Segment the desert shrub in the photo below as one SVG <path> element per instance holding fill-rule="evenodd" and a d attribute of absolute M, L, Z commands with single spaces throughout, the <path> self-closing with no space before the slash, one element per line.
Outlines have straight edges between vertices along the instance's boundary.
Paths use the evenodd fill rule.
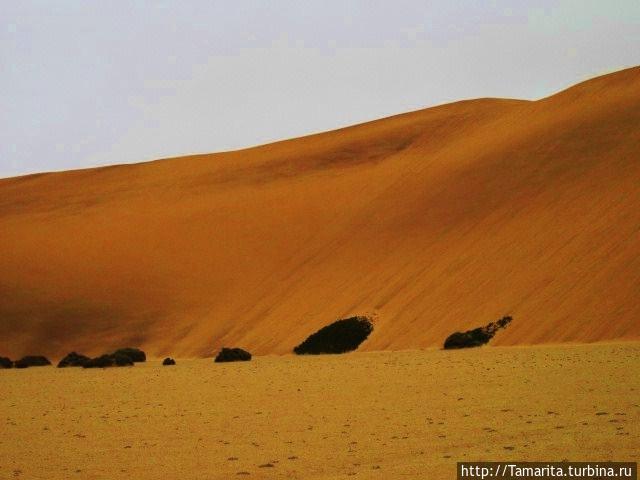
<path fill-rule="evenodd" d="M 13 367 L 13 363 L 9 358 L 5 357 L 0 357 L 0 369 L 9 369 Z"/>
<path fill-rule="evenodd" d="M 114 367 L 133 366 L 134 364 L 133 360 L 127 355 L 120 353 L 114 353 L 112 354 L 105 354 L 95 358 L 91 359 L 82 366 L 85 368 L 101 368 Z"/>
<path fill-rule="evenodd" d="M 355 350 L 365 341 L 373 330 L 373 325 L 368 317 L 360 316 L 342 319 L 322 328 L 315 333 L 311 335 L 299 345 L 294 348 L 295 354 L 337 354 L 344 353 Z"/>
<path fill-rule="evenodd" d="M 506 316 L 495 322 L 496 330 L 504 328 L 513 320 L 511 316 Z"/>
<path fill-rule="evenodd" d="M 169 357 L 168 357 L 164 359 L 162 363 L 163 366 L 171 366 L 176 365 L 176 364 L 175 360 Z"/>
<path fill-rule="evenodd" d="M 251 353 L 248 352 L 240 348 L 222 348 L 216 357 L 214 362 L 225 362 L 246 361 L 250 361 L 252 357 Z"/>
<path fill-rule="evenodd" d="M 146 362 L 146 356 L 145 352 L 136 348 L 128 348 L 122 348 L 115 351 L 112 355 L 125 355 L 129 357 L 134 363 L 141 362 Z"/>
<path fill-rule="evenodd" d="M 112 355 L 115 366 L 132 366 L 134 365 L 134 361 L 128 354 L 115 352 Z"/>
<path fill-rule="evenodd" d="M 486 344 L 494 337 L 498 330 L 506 328 L 512 320 L 512 316 L 506 316 L 495 322 L 492 322 L 483 327 L 479 327 L 474 329 L 463 332 L 456 332 L 447 337 L 444 343 L 444 349 L 456 349 L 477 347 Z"/>
<path fill-rule="evenodd" d="M 46 357 L 42 356 L 26 356 L 21 359 L 15 362 L 14 365 L 15 368 L 25 368 L 37 366 L 47 366 L 52 364 Z"/>
<path fill-rule="evenodd" d="M 85 363 L 84 368 L 102 368 L 111 367 L 115 365 L 114 359 L 113 355 L 105 354 L 91 359 Z"/>
<path fill-rule="evenodd" d="M 73 367 L 83 367 L 87 362 L 91 360 L 90 358 L 84 355 L 75 352 L 71 352 L 64 357 L 57 365 L 58 368 Z"/>
<path fill-rule="evenodd" d="M 444 347 L 446 349 L 465 348 L 481 346 L 489 342 L 492 336 L 485 331 L 483 327 L 482 327 L 464 332 L 456 332 L 452 334 L 445 340 Z"/>

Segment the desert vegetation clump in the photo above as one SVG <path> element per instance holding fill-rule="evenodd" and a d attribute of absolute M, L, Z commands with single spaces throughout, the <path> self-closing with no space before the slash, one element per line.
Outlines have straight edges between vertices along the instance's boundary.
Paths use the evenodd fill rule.
<path fill-rule="evenodd" d="M 135 362 L 128 355 L 121 353 L 114 353 L 112 355 L 115 366 L 133 366 Z"/>
<path fill-rule="evenodd" d="M 82 366 L 85 368 L 102 368 L 111 367 L 132 366 L 137 362 L 146 362 L 146 353 L 140 349 L 127 347 L 119 349 L 112 353 L 102 355 L 98 357 L 89 360 Z"/>
<path fill-rule="evenodd" d="M 110 354 L 105 354 L 91 359 L 83 365 L 83 368 L 102 368 L 111 367 L 115 365 L 114 358 Z"/>
<path fill-rule="evenodd" d="M 146 356 L 145 352 L 137 348 L 127 347 L 129 348 L 122 348 L 115 351 L 112 355 L 124 355 L 128 357 L 135 363 L 142 362 L 146 362 Z"/>
<path fill-rule="evenodd" d="M 168 357 L 164 359 L 162 363 L 163 366 L 171 366 L 176 365 L 175 359 Z"/>
<path fill-rule="evenodd" d="M 13 362 L 7 357 L 0 357 L 0 369 L 8 369 L 13 368 Z"/>
<path fill-rule="evenodd" d="M 73 367 L 85 367 L 83 366 L 92 359 L 84 355 L 75 352 L 71 352 L 64 357 L 57 365 L 58 368 Z"/>
<path fill-rule="evenodd" d="M 14 363 L 14 367 L 19 369 L 37 366 L 48 366 L 52 364 L 46 357 L 42 356 L 25 356 L 19 360 Z"/>
<path fill-rule="evenodd" d="M 85 368 L 101 368 L 114 367 L 133 366 L 134 362 L 129 356 L 122 353 L 117 353 L 105 354 L 95 358 L 91 359 L 82 366 Z"/>
<path fill-rule="evenodd" d="M 216 357 L 214 361 L 218 363 L 223 362 L 248 361 L 251 361 L 252 356 L 249 352 L 240 348 L 222 348 Z"/>
<path fill-rule="evenodd" d="M 512 321 L 512 316 L 505 316 L 499 320 L 490 323 L 483 327 L 479 327 L 474 329 L 463 332 L 456 332 L 447 337 L 444 343 L 444 349 L 454 349 L 478 347 L 486 344 L 494 337 L 498 330 L 506 328 Z"/>
<path fill-rule="evenodd" d="M 368 337 L 373 330 L 373 324 L 369 317 L 361 316 L 356 316 L 345 319 L 342 319 L 324 327 L 311 335 L 299 345 L 294 348 L 294 353 L 299 355 L 304 354 L 337 354 L 349 352 L 357 349 Z"/>

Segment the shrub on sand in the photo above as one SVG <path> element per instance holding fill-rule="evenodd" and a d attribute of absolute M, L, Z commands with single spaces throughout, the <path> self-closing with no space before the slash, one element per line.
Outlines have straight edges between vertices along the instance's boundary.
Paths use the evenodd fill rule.
<path fill-rule="evenodd" d="M 64 357 L 57 365 L 58 368 L 73 367 L 83 367 L 87 362 L 91 360 L 90 358 L 84 355 L 75 352 L 71 352 Z"/>
<path fill-rule="evenodd" d="M 494 337 L 498 330 L 506 328 L 512 320 L 512 316 L 506 316 L 495 322 L 492 322 L 483 327 L 479 327 L 474 329 L 463 332 L 456 332 L 447 337 L 444 343 L 444 349 L 456 349 L 477 347 L 486 344 Z"/>
<path fill-rule="evenodd" d="M 14 363 L 14 367 L 19 369 L 31 367 L 42 366 L 48 366 L 52 364 L 46 357 L 42 356 L 26 356 L 21 359 L 15 362 Z"/>
<path fill-rule="evenodd" d="M 7 357 L 0 357 L 0 369 L 8 369 L 13 368 L 13 362 Z"/>
<path fill-rule="evenodd" d="M 214 361 L 218 363 L 225 362 L 246 361 L 250 361 L 252 357 L 251 353 L 248 352 L 240 348 L 221 348 L 223 349 L 219 352 Z"/>
<path fill-rule="evenodd" d="M 337 354 L 349 352 L 357 349 L 368 337 L 373 330 L 373 325 L 370 319 L 364 316 L 357 316 L 344 319 L 342 319 L 322 328 L 315 333 L 311 335 L 299 345 L 294 348 L 295 354 Z"/>
<path fill-rule="evenodd" d="M 111 354 L 105 354 L 95 358 L 91 359 L 85 363 L 84 368 L 103 368 L 112 367 L 133 366 L 134 363 L 130 357 L 126 355 L 117 353 Z"/>
<path fill-rule="evenodd" d="M 146 356 L 145 352 L 137 348 L 126 347 L 128 348 L 122 348 L 115 351 L 112 355 L 125 355 L 129 357 L 134 363 L 142 362 L 146 362 Z"/>

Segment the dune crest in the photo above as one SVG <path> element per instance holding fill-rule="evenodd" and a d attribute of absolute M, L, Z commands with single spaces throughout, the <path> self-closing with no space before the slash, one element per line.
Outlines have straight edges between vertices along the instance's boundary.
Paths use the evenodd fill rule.
<path fill-rule="evenodd" d="M 193 156 L 129 165 L 0 179 L 0 355 L 44 354 L 57 358 L 74 349 L 92 355 L 114 348 L 135 344 L 154 356 L 208 356 L 224 345 L 243 345 L 255 354 L 286 353 L 319 328 L 339 318 L 363 314 L 376 315 L 376 328 L 361 349 L 406 349 L 440 345 L 448 335 L 512 314 L 515 322 L 494 340 L 500 345 L 640 339 L 640 67 L 636 67 L 596 78 L 539 101 L 485 99 L 457 102 L 334 131 L 235 152 Z"/>

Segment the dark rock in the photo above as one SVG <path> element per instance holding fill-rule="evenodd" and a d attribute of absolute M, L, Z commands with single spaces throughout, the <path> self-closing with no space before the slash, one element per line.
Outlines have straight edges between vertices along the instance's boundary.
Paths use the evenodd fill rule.
<path fill-rule="evenodd" d="M 174 359 L 168 357 L 164 359 L 162 363 L 163 366 L 169 366 L 176 365 L 176 363 Z"/>
<path fill-rule="evenodd" d="M 134 363 L 141 362 L 146 362 L 146 356 L 145 352 L 139 349 L 135 348 L 121 348 L 112 353 L 115 355 L 125 355 L 129 357 Z"/>
<path fill-rule="evenodd" d="M 13 368 L 13 363 L 9 358 L 5 357 L 0 357 L 0 369 L 8 369 Z"/>
<path fill-rule="evenodd" d="M 304 354 L 337 354 L 349 352 L 357 349 L 361 343 L 365 341 L 373 330 L 373 325 L 368 317 L 360 316 L 342 319 L 322 328 L 315 333 L 311 335 L 303 342 L 294 348 L 294 352 L 299 355 Z"/>
<path fill-rule="evenodd" d="M 75 352 L 72 352 L 67 355 L 59 362 L 57 366 L 58 368 L 73 367 L 84 367 L 85 364 L 91 360 L 89 357 L 79 354 Z"/>
<path fill-rule="evenodd" d="M 112 367 L 133 366 L 134 362 L 129 356 L 119 353 L 115 353 L 111 354 L 105 354 L 95 358 L 91 359 L 85 363 L 84 368 L 103 368 Z"/>
<path fill-rule="evenodd" d="M 15 362 L 14 365 L 15 368 L 26 368 L 36 366 L 47 366 L 52 364 L 46 357 L 42 356 L 26 356 L 21 359 Z"/>
<path fill-rule="evenodd" d="M 456 349 L 477 347 L 486 344 L 494 337 L 498 330 L 506 328 L 512 320 L 512 316 L 506 316 L 495 322 L 492 322 L 485 326 L 476 328 L 465 332 L 456 332 L 450 335 L 444 342 L 444 349 Z"/>
<path fill-rule="evenodd" d="M 243 361 L 247 361 L 251 360 L 252 356 L 250 353 L 240 348 L 222 348 L 222 349 L 215 358 L 215 362 L 226 362 Z"/>

